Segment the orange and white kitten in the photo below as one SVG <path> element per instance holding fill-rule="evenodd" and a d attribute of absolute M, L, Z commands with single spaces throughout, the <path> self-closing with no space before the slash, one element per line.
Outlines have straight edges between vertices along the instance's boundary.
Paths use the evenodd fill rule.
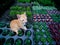
<path fill-rule="evenodd" d="M 10 23 L 10 27 L 12 31 L 16 32 L 17 35 L 18 33 L 18 31 L 20 28 L 26 30 L 28 29 L 24 26 L 26 24 L 27 20 L 26 12 L 24 12 L 24 14 L 19 15 L 21 14 L 17 14 L 17 18 L 19 19 L 12 20 Z"/>

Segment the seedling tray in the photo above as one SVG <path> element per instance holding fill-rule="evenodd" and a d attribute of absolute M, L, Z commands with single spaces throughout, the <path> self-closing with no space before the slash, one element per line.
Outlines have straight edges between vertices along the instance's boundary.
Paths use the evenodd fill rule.
<path fill-rule="evenodd" d="M 1 45 L 4 44 L 4 45 L 11 45 L 12 44 L 12 45 L 15 45 L 16 44 L 17 45 L 21 44 L 21 45 L 27 45 L 28 44 L 28 45 L 33 45 L 33 29 L 31 29 L 32 27 L 26 31 L 22 30 L 18 31 L 18 35 L 17 36 L 15 32 L 11 31 L 11 29 L 6 27 L 6 25 L 5 25 L 5 27 L 2 27 L 2 28 L 0 27 L 0 40 L 1 40 Z M 2 42 L 4 40 L 6 41 L 4 43 Z M 30 41 L 29 43 L 28 41 Z M 19 41 L 16 40 L 19 40 Z M 6 23 L 5 23 L 6 24 Z M 20 40 L 19 39 L 20 39 Z M 17 41 L 17 42 L 16 41 Z M 20 41 L 20 42 L 19 42 Z M 27 41 L 27 42 L 26 41 Z M 12 42 L 13 42 L 13 43 Z"/>
<path fill-rule="evenodd" d="M 8 45 L 13 44 L 11 45 L 16 45 L 14 44 L 19 45 L 19 44 L 24 45 L 34 45 L 39 44 L 37 45 L 43 44 L 47 44 L 45 45 L 50 44 L 56 45 L 55 44 L 55 42 L 51 37 L 50 33 L 48 33 L 49 31 L 48 32 L 49 28 L 48 30 L 46 23 L 41 22 L 40 24 L 39 22 L 39 26 L 38 28 L 38 23 L 31 25 L 32 24 L 28 25 L 31 27 L 26 27 L 29 29 L 25 31 L 21 29 L 19 29 L 21 30 L 17 32 L 19 32 L 18 36 L 15 32 L 11 31 L 11 29 L 9 27 L 8 29 L 6 25 L 8 24 L 4 23 L 6 24 L 4 28 L 3 26 L 2 29 L 0 26 L 0 31 L 1 29 L 0 34 L 0 36 L 1 44 Z M 5 42 L 2 42 L 2 40 L 5 40 Z M 35 26 L 36 24 L 37 28 Z M 45 26 L 44 28 L 42 27 Z M 16 43 L 16 41 L 17 41 L 17 42 Z M 51 41 L 52 41 L 52 42 L 51 43 Z M 12 43 L 12 42 L 13 42 L 14 43 Z"/>

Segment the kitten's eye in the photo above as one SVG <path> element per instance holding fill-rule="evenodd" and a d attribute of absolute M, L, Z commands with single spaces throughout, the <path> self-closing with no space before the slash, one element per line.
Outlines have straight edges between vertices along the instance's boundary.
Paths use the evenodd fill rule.
<path fill-rule="evenodd" d="M 23 19 L 22 21 L 24 21 Z"/>

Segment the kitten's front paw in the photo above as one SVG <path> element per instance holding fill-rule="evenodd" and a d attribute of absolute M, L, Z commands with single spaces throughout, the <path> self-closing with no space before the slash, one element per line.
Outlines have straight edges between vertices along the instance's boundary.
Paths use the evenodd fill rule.
<path fill-rule="evenodd" d="M 17 35 L 18 33 L 18 31 L 14 31 L 16 32 Z"/>
<path fill-rule="evenodd" d="M 27 30 L 26 26 L 25 28 L 24 26 L 24 30 Z"/>

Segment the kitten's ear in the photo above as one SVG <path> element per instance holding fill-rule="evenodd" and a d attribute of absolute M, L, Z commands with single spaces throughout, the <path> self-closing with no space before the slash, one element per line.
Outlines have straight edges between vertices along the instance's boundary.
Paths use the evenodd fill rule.
<path fill-rule="evenodd" d="M 17 14 L 17 18 L 20 18 L 20 16 L 21 15 Z"/>

